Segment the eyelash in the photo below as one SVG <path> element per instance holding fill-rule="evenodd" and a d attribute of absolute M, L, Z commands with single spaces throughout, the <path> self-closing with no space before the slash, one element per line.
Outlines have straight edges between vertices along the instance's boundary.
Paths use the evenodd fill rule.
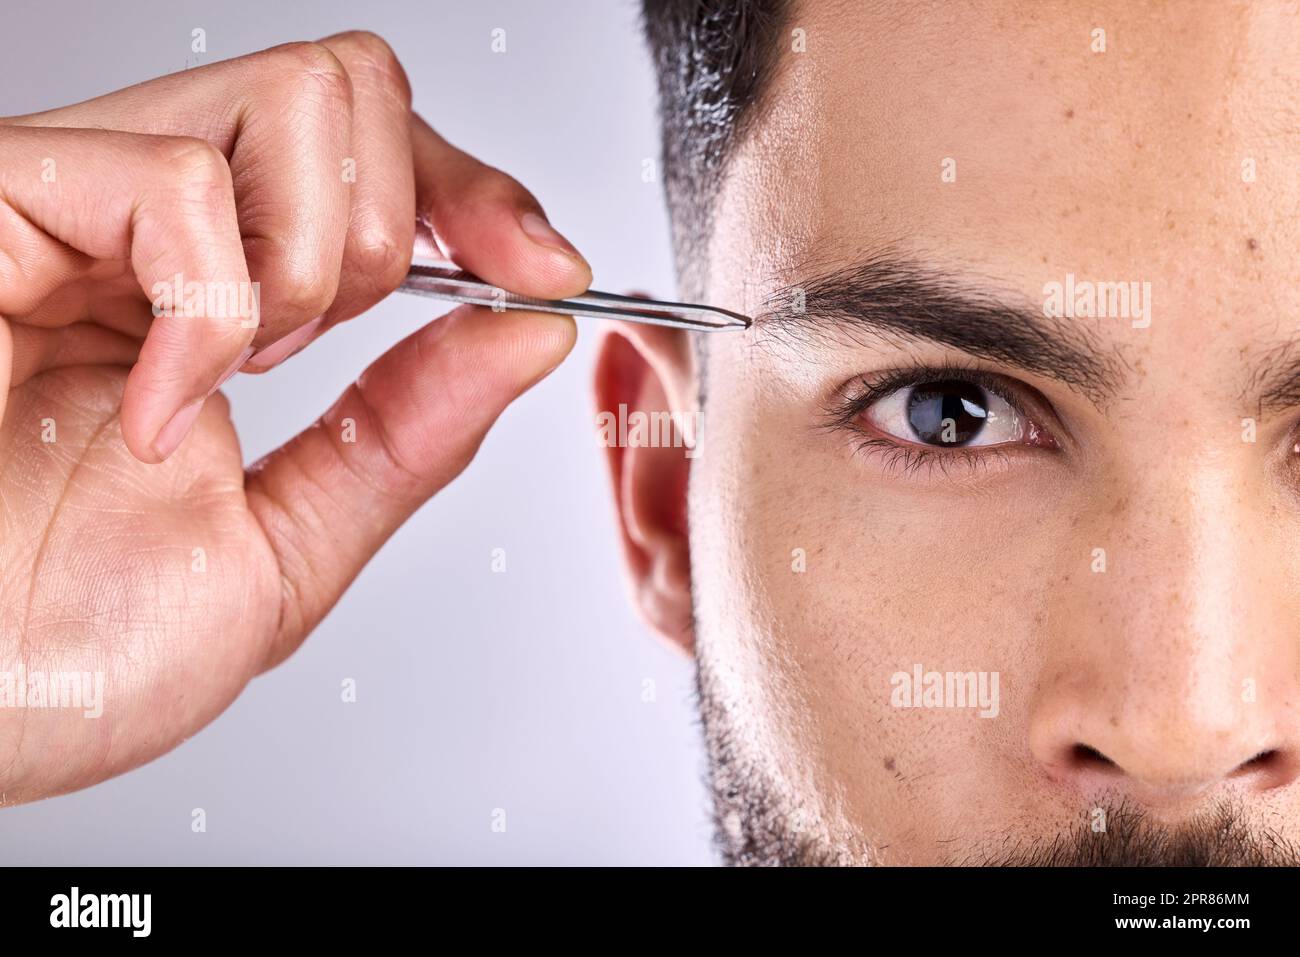
<path fill-rule="evenodd" d="M 952 379 L 968 382 L 996 395 L 1005 401 L 1019 414 L 1029 419 L 1023 403 L 1008 386 L 1006 378 L 977 367 L 945 364 L 902 367 L 873 375 L 860 375 L 842 385 L 827 409 L 829 428 L 851 434 L 856 441 L 855 452 L 878 456 L 885 471 L 913 476 L 924 469 L 928 476 L 937 470 L 945 478 L 950 477 L 953 466 L 965 467 L 972 473 L 991 466 L 1004 464 L 1012 455 L 1006 446 L 957 447 L 951 448 L 904 443 L 889 437 L 867 433 L 859 423 L 862 414 L 875 403 L 901 389 L 933 381 Z"/>

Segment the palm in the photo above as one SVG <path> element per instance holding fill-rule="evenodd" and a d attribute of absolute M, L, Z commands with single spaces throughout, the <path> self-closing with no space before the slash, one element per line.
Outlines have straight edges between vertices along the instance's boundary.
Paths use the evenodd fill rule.
<path fill-rule="evenodd" d="M 0 723 L 20 763 L 38 764 L 43 749 L 56 748 L 79 767 L 60 769 L 60 789 L 75 787 L 138 764 L 190 735 L 225 707 L 262 665 L 281 610 L 277 561 L 247 502 L 238 441 L 222 401 L 210 402 L 193 434 L 178 454 L 162 465 L 142 465 L 124 446 L 116 422 L 126 370 L 119 367 L 79 367 L 46 372 L 11 390 L 0 441 L 0 570 L 0 648 L 11 672 L 19 664 L 30 678 L 36 672 L 102 672 L 103 717 L 89 721 L 78 708 L 44 713 L 39 721 Z"/>

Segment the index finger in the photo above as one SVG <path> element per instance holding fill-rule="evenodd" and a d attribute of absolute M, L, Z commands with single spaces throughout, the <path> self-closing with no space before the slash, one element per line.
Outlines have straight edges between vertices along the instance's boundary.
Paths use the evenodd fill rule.
<path fill-rule="evenodd" d="M 513 178 L 449 144 L 416 114 L 411 114 L 418 214 L 432 231 L 442 253 L 458 265 L 490 283 L 518 294 L 540 298 L 563 298 L 580 294 L 590 286 L 592 274 L 586 259 L 550 223 L 536 198 Z"/>

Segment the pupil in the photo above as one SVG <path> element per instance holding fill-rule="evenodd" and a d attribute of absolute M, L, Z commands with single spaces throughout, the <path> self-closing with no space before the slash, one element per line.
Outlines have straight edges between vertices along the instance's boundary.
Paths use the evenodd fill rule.
<path fill-rule="evenodd" d="M 920 441 L 946 447 L 961 446 L 975 438 L 985 426 L 988 413 L 986 397 L 982 389 L 968 382 L 951 380 L 914 386 L 908 400 L 908 422 Z"/>

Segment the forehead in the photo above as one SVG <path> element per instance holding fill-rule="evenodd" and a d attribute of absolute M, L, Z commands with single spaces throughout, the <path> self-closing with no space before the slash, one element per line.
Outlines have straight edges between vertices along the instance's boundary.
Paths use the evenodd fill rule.
<path fill-rule="evenodd" d="M 1300 147 L 1300 22 L 1293 3 L 1233 4 L 1212 1 L 1162 4 L 807 3 L 795 10 L 785 42 L 805 48 L 785 53 L 765 113 L 732 162 L 721 193 L 710 259 L 711 295 L 753 309 L 764 293 L 799 276 L 809 263 L 824 265 L 887 247 L 993 278 L 1038 299 L 1044 284 L 1071 274 L 1098 281 L 1151 282 L 1155 330 L 1133 344 L 1146 347 L 1160 341 L 1158 324 L 1176 321 L 1179 332 L 1217 333 L 1228 320 L 1238 337 L 1269 346 L 1292 336 Z M 1107 335 L 1135 337 L 1121 323 Z"/>

